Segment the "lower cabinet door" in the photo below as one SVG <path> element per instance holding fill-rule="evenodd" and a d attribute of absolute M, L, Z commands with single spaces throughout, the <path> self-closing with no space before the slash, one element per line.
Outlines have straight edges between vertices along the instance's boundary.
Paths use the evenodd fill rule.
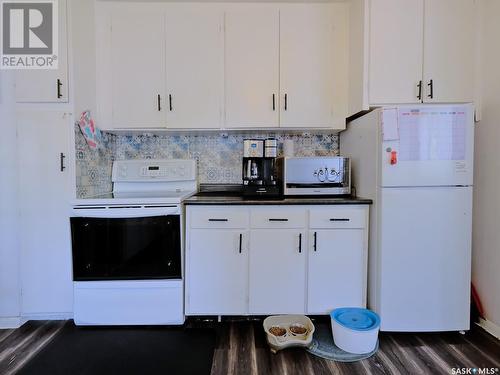
<path fill-rule="evenodd" d="M 189 231 L 188 248 L 186 262 L 186 276 L 187 282 L 186 287 L 187 299 L 186 314 L 212 314 L 216 315 L 247 314 L 248 266 L 248 232 L 239 230 L 194 229 Z"/>
<path fill-rule="evenodd" d="M 312 314 L 325 314 L 338 307 L 365 307 L 365 287 L 366 281 L 365 274 L 364 229 L 331 229 L 329 230 L 311 230 L 309 234 L 308 285 L 308 300 L 307 313 Z"/>
<path fill-rule="evenodd" d="M 250 234 L 249 275 L 249 314 L 278 314 L 305 313 L 306 260 L 307 252 L 305 232 L 297 229 L 283 229 L 277 230 L 264 229 L 260 230 L 251 230 Z"/>

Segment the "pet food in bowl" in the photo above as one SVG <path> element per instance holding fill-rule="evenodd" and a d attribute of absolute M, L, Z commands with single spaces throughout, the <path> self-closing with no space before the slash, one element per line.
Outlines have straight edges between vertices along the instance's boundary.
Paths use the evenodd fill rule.
<path fill-rule="evenodd" d="M 270 333 L 275 336 L 284 336 L 286 333 L 286 329 L 278 326 L 272 326 L 269 330 Z"/>
<path fill-rule="evenodd" d="M 304 335 L 307 333 L 307 329 L 304 325 L 300 324 L 291 324 L 289 328 L 292 334 L 297 335 L 299 336 Z"/>

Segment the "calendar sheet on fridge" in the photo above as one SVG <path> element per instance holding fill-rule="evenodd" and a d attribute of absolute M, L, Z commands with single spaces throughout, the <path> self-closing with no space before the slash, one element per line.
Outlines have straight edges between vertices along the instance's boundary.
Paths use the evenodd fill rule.
<path fill-rule="evenodd" d="M 429 107 L 430 108 L 408 109 L 401 108 L 398 117 L 400 144 L 399 157 L 401 161 L 436 160 L 465 160 L 466 131 L 466 112 L 461 108 L 456 108 L 450 107 L 445 110 L 441 108 Z"/>

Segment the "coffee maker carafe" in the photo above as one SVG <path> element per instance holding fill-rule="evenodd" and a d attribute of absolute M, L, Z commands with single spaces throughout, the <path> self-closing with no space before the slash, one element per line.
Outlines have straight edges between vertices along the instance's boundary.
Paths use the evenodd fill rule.
<path fill-rule="evenodd" d="M 243 196 L 274 196 L 276 197 L 280 195 L 280 185 L 276 180 L 276 167 L 277 145 L 276 139 L 269 138 L 264 140 L 260 139 L 244 139 L 243 166 L 242 165 L 243 174 Z"/>

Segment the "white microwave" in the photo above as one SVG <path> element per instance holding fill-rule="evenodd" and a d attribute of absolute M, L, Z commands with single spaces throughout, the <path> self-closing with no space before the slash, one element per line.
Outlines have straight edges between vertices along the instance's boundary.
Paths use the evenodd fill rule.
<path fill-rule="evenodd" d="M 283 195 L 351 195 L 351 181 L 350 160 L 349 158 L 337 156 L 338 157 L 285 157 L 277 159 L 278 172 L 283 185 Z"/>

